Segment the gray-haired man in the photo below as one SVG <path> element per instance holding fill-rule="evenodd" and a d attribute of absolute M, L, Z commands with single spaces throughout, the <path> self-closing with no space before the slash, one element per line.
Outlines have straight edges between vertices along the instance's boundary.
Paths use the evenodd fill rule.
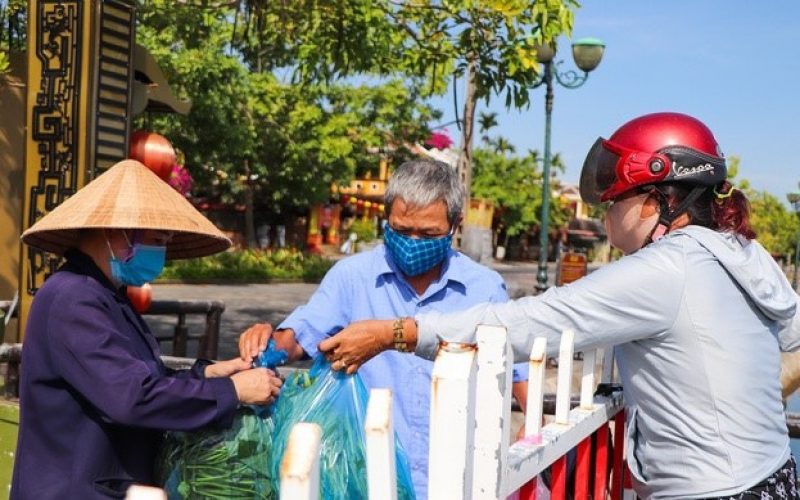
<path fill-rule="evenodd" d="M 400 165 L 390 179 L 385 197 L 387 223 L 384 235 L 385 244 L 367 252 L 343 259 L 331 269 L 307 304 L 299 307 L 273 332 L 269 325 L 261 324 L 250 328 L 240 337 L 240 351 L 243 358 L 250 359 L 264 349 L 269 338 L 274 337 L 279 348 L 287 349 L 291 360 L 318 354 L 317 344 L 352 322 L 364 319 L 386 319 L 410 316 L 426 311 L 458 311 L 483 302 L 503 302 L 508 300 L 505 284 L 498 273 L 473 261 L 451 248 L 452 234 L 462 218 L 464 191 L 455 169 L 444 163 L 428 160 L 415 160 Z M 359 372 L 367 388 L 390 388 L 394 396 L 394 425 L 401 443 L 407 453 L 417 498 L 426 499 L 430 394 L 432 363 L 408 353 L 390 351 L 377 356 L 360 368 Z M 514 393 L 524 407 L 527 375 L 526 364 L 514 370 Z"/>

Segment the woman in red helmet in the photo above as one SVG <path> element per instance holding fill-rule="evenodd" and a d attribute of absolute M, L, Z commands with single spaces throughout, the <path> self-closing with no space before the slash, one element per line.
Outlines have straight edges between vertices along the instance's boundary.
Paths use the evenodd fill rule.
<path fill-rule="evenodd" d="M 590 203 L 609 202 L 606 225 L 611 244 L 624 252 L 626 256 L 567 286 L 549 289 L 546 293 L 503 304 L 485 304 L 457 314 L 431 313 L 403 320 L 403 334 L 407 345 L 422 357 L 433 359 L 441 339 L 453 342 L 471 342 L 477 324 L 494 324 L 506 327 L 517 361 L 526 359 L 535 337 L 545 336 L 554 355 L 562 330 L 573 329 L 578 351 L 616 344 L 617 361 L 626 396 L 628 461 L 637 494 L 643 498 L 799 498 L 781 397 L 779 352 L 800 349 L 800 322 L 796 313 L 798 298 L 775 261 L 753 238 L 746 197 L 726 181 L 726 163 L 710 130 L 697 119 L 679 113 L 656 113 L 637 118 L 621 126 L 609 139 L 599 139 L 589 152 L 581 176 L 581 195 Z M 395 345 L 391 321 L 368 321 L 355 323 L 320 345 L 337 368 L 353 372 L 368 358 Z"/>

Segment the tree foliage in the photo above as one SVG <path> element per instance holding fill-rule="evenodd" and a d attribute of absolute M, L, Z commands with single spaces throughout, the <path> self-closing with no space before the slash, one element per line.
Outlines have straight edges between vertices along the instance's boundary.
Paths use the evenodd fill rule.
<path fill-rule="evenodd" d="M 426 79 L 435 93 L 443 91 L 451 76 L 463 76 L 471 61 L 476 63 L 477 98 L 487 97 L 492 93 L 507 92 L 515 106 L 523 106 L 527 101 L 529 88 L 537 77 L 536 47 L 570 31 L 573 23 L 573 11 L 579 6 L 575 0 L 551 0 L 536 2 L 525 0 L 296 0 L 292 2 L 269 2 L 261 0 L 240 1 L 234 16 L 238 27 L 233 42 L 253 67 L 256 61 L 263 61 L 265 71 L 290 66 L 297 81 L 327 81 L 358 73 L 416 76 Z"/>
<path fill-rule="evenodd" d="M 798 236 L 800 236 L 800 223 L 797 215 L 792 212 L 775 196 L 765 191 L 757 191 L 751 190 L 748 194 L 751 205 L 751 224 L 757 234 L 758 240 L 764 247 L 774 255 L 786 255 L 793 254 Z"/>
<path fill-rule="evenodd" d="M 241 20 L 234 24 L 235 11 L 230 9 L 196 9 L 163 0 L 152 0 L 140 13 L 139 41 L 151 50 L 167 74 L 172 86 L 183 96 L 193 100 L 192 110 L 187 117 L 173 116 L 149 117 L 149 126 L 165 133 L 186 155 L 187 163 L 199 185 L 208 187 L 206 194 L 218 196 L 227 201 L 238 201 L 247 189 L 252 189 L 257 202 L 277 211 L 327 200 L 332 182 L 349 182 L 357 172 L 377 164 L 377 153 L 404 157 L 404 144 L 416 142 L 427 135 L 426 124 L 438 114 L 424 104 L 418 87 L 394 78 L 362 82 L 282 81 L 275 64 L 286 64 L 296 55 L 280 41 L 264 39 L 258 53 L 239 40 L 250 35 Z M 297 29 L 288 17 L 281 26 L 291 34 Z M 291 15 L 295 7 L 285 4 Z"/>
<path fill-rule="evenodd" d="M 470 188 L 471 155 L 476 101 L 505 93 L 506 106 L 523 107 L 529 103 L 529 90 L 538 79 L 539 67 L 536 58 L 537 47 L 572 31 L 573 10 L 579 6 L 575 0 L 551 0 L 536 2 L 521 0 L 300 0 L 288 4 L 251 0 L 243 3 L 243 16 L 246 26 L 237 41 L 250 58 L 261 54 L 280 55 L 283 64 L 292 66 L 294 76 L 301 81 L 325 81 L 355 73 L 402 74 L 407 78 L 428 83 L 430 94 L 444 92 L 448 81 L 464 76 L 468 87 L 463 101 L 460 168 L 465 170 L 468 192 Z M 286 31 L 279 34 L 267 33 L 277 23 Z"/>
<path fill-rule="evenodd" d="M 500 221 L 507 236 L 514 236 L 524 232 L 540 224 L 541 218 L 542 188 L 542 159 L 537 151 L 530 151 L 524 155 L 519 155 L 496 146 L 508 142 L 501 138 L 484 141 L 483 147 L 475 149 L 473 171 L 473 195 L 477 198 L 484 198 L 492 200 L 500 215 Z M 568 211 L 557 198 L 551 198 L 551 207 L 549 224 L 554 228 L 566 225 L 570 216 Z M 559 155 L 554 155 L 553 162 L 554 173 L 563 170 L 563 165 Z M 553 177 L 549 183 L 551 191 L 557 182 Z"/>
<path fill-rule="evenodd" d="M 745 178 L 737 179 L 740 169 L 740 158 L 732 155 L 728 160 L 728 180 L 744 192 L 750 203 L 750 221 L 760 243 L 773 255 L 789 255 L 794 253 L 797 240 L 800 235 L 800 220 L 796 214 L 789 210 L 781 200 L 766 191 L 752 189 L 750 182 Z"/>
<path fill-rule="evenodd" d="M 27 0 L 0 0 L 0 75 L 9 71 L 10 65 L 9 52 L 14 51 L 23 51 L 27 40 Z"/>
<path fill-rule="evenodd" d="M 450 81 L 466 75 L 474 90 L 465 100 L 464 147 L 471 146 L 471 126 L 476 100 L 505 93 L 507 105 L 518 107 L 528 104 L 528 90 L 537 78 L 536 47 L 572 30 L 574 0 L 324 0 L 264 1 L 148 0 L 139 4 L 137 39 L 153 53 L 179 97 L 192 99 L 192 110 L 188 116 L 149 115 L 137 123 L 166 135 L 184 154 L 197 189 L 228 202 L 241 202 L 244 192 L 275 211 L 325 200 L 332 182 L 347 182 L 358 172 L 378 163 L 376 153 L 402 159 L 407 153 L 403 146 L 428 136 L 427 124 L 440 115 L 424 103 L 427 96 L 444 93 Z M 0 1 L 0 25 L 4 26 L 12 7 L 25 8 L 24 0 Z M 513 147 L 499 138 L 493 147 L 512 155 Z"/>
<path fill-rule="evenodd" d="M 417 0 L 375 2 L 381 5 L 391 23 L 399 28 L 402 37 L 397 39 L 403 64 L 410 73 L 431 74 L 451 70 L 455 76 L 465 76 L 470 65 L 474 65 L 475 99 L 487 98 L 493 93 L 497 94 L 506 93 L 506 105 L 520 107 L 528 103 L 528 90 L 537 78 L 536 46 L 553 41 L 558 35 L 572 32 L 573 10 L 579 6 L 574 0 L 552 0 L 537 2 L 526 0 Z"/>

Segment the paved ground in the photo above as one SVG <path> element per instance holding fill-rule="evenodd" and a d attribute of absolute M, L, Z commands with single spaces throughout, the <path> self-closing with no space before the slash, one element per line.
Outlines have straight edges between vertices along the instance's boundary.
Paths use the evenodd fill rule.
<path fill-rule="evenodd" d="M 155 300 L 220 300 L 225 303 L 226 309 L 222 316 L 219 350 L 219 359 L 226 359 L 237 355 L 236 338 L 249 326 L 257 322 L 266 322 L 277 324 L 296 307 L 306 302 L 318 285 L 313 284 L 295 283 L 280 284 L 206 285 L 154 285 L 153 296 Z M 509 263 L 498 262 L 490 265 L 505 278 L 511 297 L 517 297 L 530 294 L 535 290 L 537 267 L 536 262 Z M 177 320 L 173 317 L 145 316 L 148 322 L 157 334 L 169 334 Z M 190 331 L 200 332 L 204 327 L 204 317 L 186 317 Z M 190 342 L 188 356 L 194 356 L 197 348 Z M 165 344 L 161 346 L 165 354 L 171 353 L 171 345 Z M 551 263 L 549 273 L 551 284 L 555 269 Z"/>

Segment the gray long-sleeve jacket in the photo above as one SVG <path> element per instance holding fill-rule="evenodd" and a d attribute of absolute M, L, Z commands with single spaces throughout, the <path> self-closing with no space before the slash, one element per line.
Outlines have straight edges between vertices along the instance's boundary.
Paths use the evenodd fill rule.
<path fill-rule="evenodd" d="M 775 262 L 757 242 L 696 226 L 688 226 L 567 286 L 549 289 L 545 294 L 502 304 L 485 304 L 454 314 L 431 313 L 418 316 L 418 355 L 433 359 L 440 339 L 457 342 L 472 342 L 477 324 L 506 326 L 517 361 L 526 359 L 536 336 L 547 336 L 549 352 L 557 352 L 561 331 L 574 329 L 577 351 L 617 343 L 617 360 L 626 397 L 628 460 L 638 496 L 646 498 L 695 498 L 733 495 L 762 481 L 789 459 L 789 442 L 781 398 L 779 350 L 790 351 L 800 348 L 800 320 L 796 314 L 798 298 Z"/>

